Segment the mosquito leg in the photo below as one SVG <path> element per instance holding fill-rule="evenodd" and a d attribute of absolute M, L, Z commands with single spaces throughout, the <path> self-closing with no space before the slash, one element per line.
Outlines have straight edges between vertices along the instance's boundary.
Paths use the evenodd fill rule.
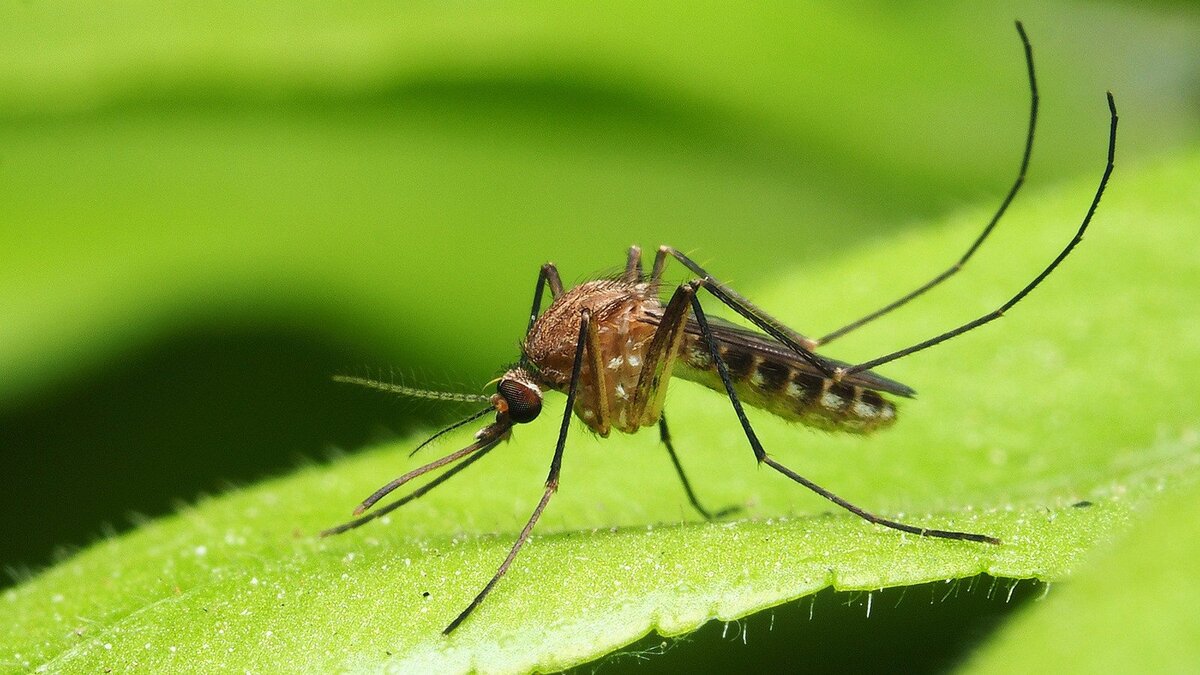
<path fill-rule="evenodd" d="M 695 288 L 688 283 L 677 288 L 663 312 L 658 326 L 645 353 L 637 388 L 633 398 L 632 413 L 645 426 L 657 419 L 661 439 L 678 474 L 691 504 L 706 520 L 712 520 L 739 510 L 736 506 L 724 509 L 714 514 L 705 509 L 699 502 L 676 454 L 662 408 L 666 391 L 665 383 L 669 380 L 672 367 L 679 353 L 686 324 L 689 304 L 695 297 Z"/>
<path fill-rule="evenodd" d="M 447 635 L 457 628 L 485 598 L 511 565 L 516 556 L 528 539 L 532 530 L 558 486 L 564 448 L 580 379 L 586 342 L 590 323 L 590 311 L 584 308 L 581 312 L 581 321 L 565 409 L 555 450 L 546 481 L 544 494 L 506 557 L 493 576 L 480 592 L 456 618 L 443 630 L 443 634 Z"/>
<path fill-rule="evenodd" d="M 702 281 L 697 287 L 701 286 L 724 304 L 785 345 L 827 377 L 836 378 L 836 369 L 824 359 L 813 352 L 816 342 L 791 329 L 712 276 L 700 266 L 683 253 L 669 246 L 660 246 L 655 259 L 652 278 L 660 278 L 668 256 L 675 258 Z"/>
<path fill-rule="evenodd" d="M 639 422 L 639 426 L 649 426 L 659 419 L 672 369 L 683 340 L 689 301 L 695 290 L 686 285 L 678 287 L 665 308 L 649 344 L 644 352 L 639 376 L 628 415 Z"/>
<path fill-rule="evenodd" d="M 728 507 L 714 513 L 707 510 L 700 503 L 694 492 L 674 449 L 665 416 L 659 418 L 660 439 L 666 448 L 669 456 L 680 479 L 689 501 L 696 511 L 706 520 L 711 521 L 742 510 L 736 506 Z"/>
<path fill-rule="evenodd" d="M 1017 176 L 996 212 L 983 230 L 972 243 L 967 250 L 953 265 L 914 290 L 892 302 L 815 340 L 814 346 L 826 344 L 902 306 L 948 279 L 959 271 L 979 248 L 995 227 L 1024 183 L 1031 155 L 1038 112 L 1039 98 L 1031 46 L 1022 24 L 1018 21 L 1016 25 L 1024 50 L 1031 96 L 1029 119 L 1024 149 Z"/>
<path fill-rule="evenodd" d="M 927 528 L 905 524 L 878 516 L 858 507 L 779 463 L 769 456 L 765 456 L 764 462 L 779 472 L 856 515 L 870 522 L 894 529 L 923 536 L 970 541 L 998 545 L 1002 543 L 999 539 L 987 535 Z"/>
<path fill-rule="evenodd" d="M 1041 283 L 1072 251 L 1082 239 L 1096 211 L 1114 167 L 1115 149 L 1118 121 L 1118 117 L 1113 97 L 1110 91 L 1106 96 L 1110 113 L 1110 126 L 1106 165 L 1093 199 L 1074 236 L 1051 262 L 1028 284 L 997 309 L 976 319 L 929 339 L 911 346 L 848 368 L 838 370 L 835 379 L 874 368 L 878 366 L 904 357 L 940 343 L 988 323 L 1002 316 Z"/>
<path fill-rule="evenodd" d="M 628 254 L 625 270 L 622 280 L 628 283 L 635 283 L 641 281 L 644 275 L 641 259 L 641 248 L 635 245 L 630 247 Z"/>
<path fill-rule="evenodd" d="M 665 266 L 666 258 L 666 254 L 665 249 L 670 247 L 660 246 L 656 254 L 651 273 L 651 282 L 658 285 L 661 281 Z"/>
<path fill-rule="evenodd" d="M 721 357 L 704 312 L 697 297 L 692 297 L 692 308 L 706 345 L 744 432 L 758 461 L 764 463 L 788 477 L 867 521 L 898 530 L 925 536 L 999 544 L 999 540 L 986 535 L 962 532 L 924 528 L 893 521 L 873 514 L 851 503 L 789 469 L 768 456 L 756 434 L 753 430 L 735 390 L 727 368 Z M 704 280 L 696 280 L 691 285 L 702 285 Z"/>
<path fill-rule="evenodd" d="M 549 285 L 552 297 L 556 297 L 562 294 L 564 290 L 562 282 L 556 267 L 553 263 L 545 263 L 540 268 L 534 295 L 530 317 L 526 332 L 528 333 L 540 311 L 545 286 Z"/>
<path fill-rule="evenodd" d="M 562 294 L 564 290 L 562 282 L 556 267 L 553 263 L 545 263 L 540 268 L 534 294 L 529 320 L 527 325 L 526 334 L 530 332 L 540 311 L 545 287 L 549 285 L 552 297 L 556 297 Z M 528 356 L 522 352 L 520 363 L 523 367 L 528 365 Z"/>
<path fill-rule="evenodd" d="M 609 391 L 603 353 L 599 343 L 599 333 L 596 324 L 588 321 L 585 347 L 592 376 L 592 391 L 596 397 L 594 411 L 596 417 L 594 429 L 603 437 L 607 437 L 611 427 L 611 420 L 608 396 Z"/>

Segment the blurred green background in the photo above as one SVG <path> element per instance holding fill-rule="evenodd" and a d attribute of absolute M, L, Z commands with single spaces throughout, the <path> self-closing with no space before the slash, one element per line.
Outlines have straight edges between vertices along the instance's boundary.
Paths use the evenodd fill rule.
<path fill-rule="evenodd" d="M 1028 104 L 1023 61 L 1011 19 L 1023 18 L 1034 44 L 1044 103 L 1031 180 L 1042 186 L 1100 172 L 1106 116 L 1102 92 L 1112 89 L 1122 107 L 1122 165 L 1144 163 L 1196 142 L 1200 124 L 1200 13 L 1183 3 L 1020 3 L 1002 7 L 963 3 L 552 4 L 498 3 L 469 8 L 456 3 L 104 3 L 0 4 L 0 510 L 2 586 L 70 550 L 184 501 L 446 419 L 437 406 L 391 400 L 331 384 L 331 373 L 396 374 L 422 385 L 474 390 L 514 358 L 539 264 L 552 259 L 569 283 L 619 266 L 630 243 L 686 249 L 749 295 L 780 274 L 1003 194 L 1018 161 Z M 815 318 L 801 329 L 817 334 L 854 314 Z M 920 261 L 932 274 L 951 261 Z"/>

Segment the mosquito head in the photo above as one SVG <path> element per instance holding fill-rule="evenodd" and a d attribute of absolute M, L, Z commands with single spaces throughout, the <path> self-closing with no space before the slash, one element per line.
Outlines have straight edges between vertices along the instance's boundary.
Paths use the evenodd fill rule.
<path fill-rule="evenodd" d="M 498 381 L 497 392 L 492 398 L 492 403 L 500 418 L 506 418 L 514 423 L 527 423 L 535 419 L 541 412 L 543 395 L 541 390 L 532 377 L 524 368 L 517 367 L 506 372 Z"/>

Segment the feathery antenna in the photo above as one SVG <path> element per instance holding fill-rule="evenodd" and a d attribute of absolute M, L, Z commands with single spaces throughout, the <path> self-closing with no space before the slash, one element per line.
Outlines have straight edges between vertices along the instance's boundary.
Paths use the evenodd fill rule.
<path fill-rule="evenodd" d="M 491 396 L 483 394 L 476 394 L 428 390 L 410 387 L 398 384 L 354 376 L 336 375 L 332 379 L 337 382 L 352 384 L 409 397 L 443 401 L 460 402 L 487 403 L 491 401 Z"/>

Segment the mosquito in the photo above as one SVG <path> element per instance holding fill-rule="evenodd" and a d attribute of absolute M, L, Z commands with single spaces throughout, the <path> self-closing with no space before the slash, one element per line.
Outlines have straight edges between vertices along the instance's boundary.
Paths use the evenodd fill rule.
<path fill-rule="evenodd" d="M 826 431 L 866 435 L 888 427 L 896 422 L 896 404 L 888 397 L 910 398 L 914 389 L 876 373 L 875 368 L 919 352 L 1000 318 L 1051 274 L 1080 242 L 1096 210 L 1113 169 L 1118 118 L 1112 93 L 1107 94 L 1110 119 L 1106 166 L 1089 207 L 1072 239 L 1034 279 L 994 311 L 916 344 L 854 365 L 816 354 L 816 350 L 910 302 L 959 272 L 991 233 L 1024 182 L 1031 154 L 1038 111 L 1038 92 L 1030 42 L 1020 21 L 1016 25 L 1024 51 L 1031 97 L 1028 127 L 1018 175 L 988 224 L 953 265 L 905 295 L 815 340 L 796 332 L 733 290 L 679 250 L 668 246 L 658 247 L 649 276 L 643 270 L 641 249 L 630 247 L 622 274 L 565 288 L 554 263 L 541 266 L 519 361 L 498 378 L 494 395 L 435 392 L 356 377 L 334 379 L 408 396 L 487 404 L 484 408 L 430 437 L 417 450 L 444 434 L 494 413 L 495 419 L 478 431 L 472 444 L 407 473 L 381 487 L 355 509 L 356 519 L 322 532 L 323 536 L 346 532 L 418 498 L 476 462 L 509 437 L 514 426 L 533 422 L 542 411 L 544 393 L 551 390 L 566 393 L 566 404 L 543 495 L 506 556 L 486 585 L 442 632 L 448 635 L 469 617 L 509 569 L 558 487 L 564 451 L 573 415 L 600 437 L 656 426 L 689 502 L 699 515 L 709 521 L 732 511 L 710 511 L 698 500 L 678 458 L 663 410 L 668 379 L 676 375 L 726 395 L 757 460 L 868 522 L 920 536 L 999 545 L 1001 540 L 985 534 L 936 529 L 895 521 L 863 509 L 788 468 L 766 452 L 745 413 L 745 404 Z M 361 515 L 390 493 L 418 477 L 448 465 L 448 470 L 395 502 Z M 707 315 L 699 299 L 703 291 L 755 326 L 751 329 Z M 676 287 L 665 304 L 660 293 L 665 268 L 672 261 L 685 267 L 692 279 Z M 553 300 L 541 311 L 547 287 Z"/>

